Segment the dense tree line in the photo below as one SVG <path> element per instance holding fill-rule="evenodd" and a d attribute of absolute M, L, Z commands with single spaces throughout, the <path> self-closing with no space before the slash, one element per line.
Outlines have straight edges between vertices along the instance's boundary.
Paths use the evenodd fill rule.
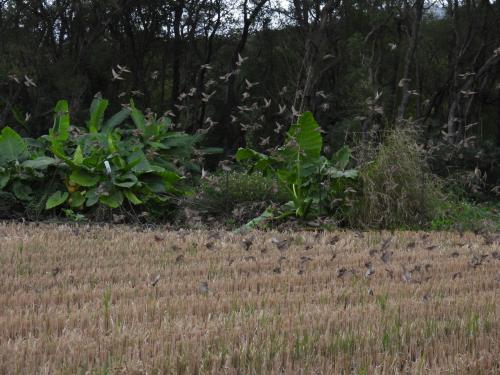
<path fill-rule="evenodd" d="M 284 130 L 301 111 L 311 110 L 322 126 L 332 148 L 349 137 L 368 140 L 381 131 L 394 126 L 420 130 L 430 148 L 438 142 L 448 145 L 447 158 L 464 157 L 463 147 L 469 150 L 470 160 L 458 163 L 468 168 L 479 167 L 490 172 L 488 179 L 497 179 L 500 138 L 500 2 L 485 0 L 386 0 L 352 1 L 330 0 L 138 0 L 0 0 L 0 127 L 11 125 L 27 136 L 38 136 L 50 128 L 54 103 L 61 98 L 68 99 L 73 118 L 86 118 L 91 98 L 98 93 L 111 100 L 115 110 L 133 100 L 142 107 L 172 117 L 178 127 L 191 133 L 205 132 L 209 143 L 224 146 L 229 155 L 239 146 L 270 147 L 280 142 Z"/>

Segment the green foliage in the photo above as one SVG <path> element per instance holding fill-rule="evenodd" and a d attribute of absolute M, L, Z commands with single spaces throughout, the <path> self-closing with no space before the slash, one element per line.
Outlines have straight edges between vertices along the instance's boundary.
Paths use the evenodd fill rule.
<path fill-rule="evenodd" d="M 243 223 L 251 219 L 260 213 L 263 207 L 273 204 L 284 204 L 288 199 L 286 192 L 279 188 L 276 180 L 257 171 L 251 174 L 234 171 L 225 173 L 215 174 L 202 179 L 194 194 L 186 199 L 185 203 L 187 207 L 203 215 L 213 217 L 230 217 L 238 223 Z"/>
<path fill-rule="evenodd" d="M 105 122 L 104 117 L 108 102 L 100 98 L 95 98 L 91 107 L 90 118 L 87 122 L 88 133 L 72 138 L 59 136 L 66 131 L 69 123 L 69 118 L 66 113 L 67 103 L 59 101 L 56 111 L 54 126 L 48 137 L 52 152 L 63 161 L 68 171 L 64 181 L 69 194 L 59 193 L 56 205 L 60 205 L 66 201 L 71 208 L 91 207 L 98 203 L 113 208 L 119 208 L 126 201 L 134 205 L 150 203 L 161 204 L 167 201 L 169 196 L 183 194 L 184 190 L 179 183 L 183 178 L 183 171 L 197 168 L 190 159 L 199 138 L 170 130 L 171 121 L 166 118 L 158 119 L 153 116 L 147 117 L 131 103 L 130 108 L 120 112 Z M 133 126 L 124 123 L 130 113 L 133 121 Z M 49 209 L 55 206 L 47 205 Z"/>
<path fill-rule="evenodd" d="M 2 131 L 0 135 L 0 189 L 11 198 L 6 198 L 11 204 L 0 207 L 0 215 L 8 218 L 10 209 L 17 205 L 12 203 L 12 199 L 16 200 L 26 207 L 33 206 L 33 203 L 39 201 L 45 190 L 49 190 L 53 187 L 50 178 L 50 174 L 52 167 L 58 164 L 56 159 L 40 155 L 36 148 L 31 147 L 37 142 L 28 139 L 24 139 L 16 132 L 7 126 Z"/>
<path fill-rule="evenodd" d="M 62 204 L 67 200 L 68 196 L 68 192 L 64 192 L 56 191 L 56 192 L 52 194 L 49 198 L 46 203 L 46 209 L 51 209 L 56 207 Z"/>
<path fill-rule="evenodd" d="M 54 112 L 55 110 L 54 124 L 51 130 L 49 130 L 49 136 L 53 143 L 56 142 L 62 142 L 66 141 L 69 137 L 69 130 L 70 124 L 69 113 L 69 109 L 67 101 L 63 100 L 57 102 Z"/>
<path fill-rule="evenodd" d="M 341 185 L 331 183 L 337 180 L 354 179 L 358 173 L 354 170 L 345 170 L 349 162 L 350 156 L 350 149 L 346 145 L 335 154 L 331 161 L 321 155 L 323 141 L 321 134 L 321 129 L 310 112 L 306 112 L 299 117 L 298 122 L 290 127 L 283 145 L 270 155 L 262 154 L 251 149 L 239 149 L 236 155 L 237 161 L 242 162 L 246 161 L 251 163 L 250 171 L 258 170 L 277 179 L 281 188 L 287 192 L 289 201 L 281 207 L 280 218 L 292 215 L 302 219 L 316 216 L 321 214 L 324 208 L 330 210 L 334 208 L 328 198 L 339 193 L 336 189 Z"/>
<path fill-rule="evenodd" d="M 486 204 L 473 204 L 466 201 L 459 201 L 451 200 L 442 203 L 439 209 L 439 214 L 432 221 L 430 225 L 432 230 L 449 230 L 472 231 L 479 231 L 483 230 L 492 231 L 500 231 L 500 203 Z"/>
<path fill-rule="evenodd" d="M 166 118 L 157 119 L 154 115 L 145 116 L 132 102 L 130 108 L 123 109 L 105 122 L 105 112 L 109 102 L 97 96 L 92 103 L 86 132 L 72 132 L 68 104 L 64 99 L 58 102 L 55 108 L 54 124 L 48 135 L 30 143 L 8 127 L 3 129 L 0 138 L 0 189 L 10 191 L 20 201 L 29 202 L 45 196 L 44 205 L 46 210 L 67 206 L 72 210 L 83 210 L 100 204 L 114 209 L 120 207 L 127 202 L 133 205 L 153 204 L 160 207 L 172 197 L 182 195 L 188 190 L 182 182 L 190 172 L 197 172 L 198 166 L 192 160 L 195 145 L 202 138 L 171 131 L 171 121 Z M 51 184 L 40 183 L 50 178 Z M 36 144 L 31 153 L 29 144 Z M 132 116 L 132 122 L 126 121 Z"/>
<path fill-rule="evenodd" d="M 15 161 L 21 161 L 25 160 L 28 156 L 27 144 L 22 137 L 9 127 L 5 127 L 0 134 L 0 166 L 6 165 L 4 164 Z"/>
<path fill-rule="evenodd" d="M 91 105 L 90 112 L 90 118 L 87 123 L 89 133 L 98 133 L 101 129 L 104 119 L 104 115 L 109 103 L 108 101 L 99 97 L 95 97 Z"/>
<path fill-rule="evenodd" d="M 395 131 L 387 136 L 383 144 L 372 148 L 363 145 L 366 154 L 359 170 L 349 169 L 351 150 L 344 145 L 329 159 L 322 155 L 323 140 L 319 126 L 310 113 L 305 113 L 288 130 L 283 145 L 270 154 L 264 154 L 249 148 L 237 150 L 236 159 L 248 166 L 248 173 L 230 172 L 214 175 L 202 180 L 195 194 L 190 194 L 189 175 L 200 171 L 192 156 L 221 150 L 194 150 L 201 137 L 171 130 L 171 120 L 142 113 L 133 103 L 106 120 L 107 101 L 95 97 L 84 132 L 73 132 L 66 100 L 56 104 L 53 129 L 47 135 L 35 140 L 22 137 L 9 127 L 2 129 L 0 136 L 0 187 L 3 203 L 0 207 L 0 217 L 6 217 L 11 212 L 23 212 L 26 217 L 38 218 L 42 210 L 57 210 L 73 220 L 82 219 L 82 215 L 104 207 L 115 209 L 128 205 L 160 215 L 172 207 L 172 202 L 183 196 L 188 207 L 203 215 L 231 217 L 234 223 L 247 222 L 250 227 L 267 221 L 293 216 L 303 219 L 311 219 L 320 215 L 335 215 L 353 226 L 370 227 L 429 227 L 436 230 L 448 229 L 471 230 L 489 229 L 499 230 L 499 206 L 479 206 L 456 200 L 445 201 L 438 180 L 427 170 L 425 155 L 409 132 Z"/>

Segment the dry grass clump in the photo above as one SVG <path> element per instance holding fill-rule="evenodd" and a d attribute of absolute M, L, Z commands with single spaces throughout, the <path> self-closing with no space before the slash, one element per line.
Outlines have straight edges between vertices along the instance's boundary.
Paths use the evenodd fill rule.
<path fill-rule="evenodd" d="M 352 225 L 365 228 L 421 228 L 426 226 L 435 218 L 444 202 L 444 196 L 440 190 L 440 183 L 437 177 L 430 173 L 427 167 L 426 154 L 416 141 L 416 135 L 406 130 L 394 130 L 387 133 L 383 143 L 373 148 L 363 145 L 365 154 L 364 159 L 368 160 L 359 168 L 359 179 L 362 186 L 360 196 L 348 218 Z"/>
<path fill-rule="evenodd" d="M 430 234 L 410 232 L 393 235 L 387 232 L 287 233 L 258 232 L 241 235 L 227 232 L 139 231 L 124 227 L 99 228 L 59 226 L 28 226 L 8 224 L 0 226 L 0 282 L 0 373 L 43 374 L 69 373 L 262 374 L 318 374 L 469 373 L 494 374 L 500 371 L 499 296 L 500 284 L 499 257 L 500 237 L 445 233 Z"/>

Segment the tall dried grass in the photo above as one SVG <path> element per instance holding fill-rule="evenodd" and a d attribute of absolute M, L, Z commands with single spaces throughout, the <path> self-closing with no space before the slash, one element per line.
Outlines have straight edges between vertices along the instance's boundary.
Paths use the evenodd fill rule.
<path fill-rule="evenodd" d="M 253 233 L 242 235 L 226 232 L 140 231 L 124 227 L 104 228 L 0 224 L 0 373 L 43 374 L 69 373 L 264 374 L 308 374 L 469 373 L 493 374 L 500 372 L 499 295 L 499 238 L 445 233 L 426 234 L 413 232 L 390 234 L 385 232 L 291 233 Z"/>
<path fill-rule="evenodd" d="M 359 178 L 361 185 L 361 194 L 348 216 L 351 225 L 368 228 L 422 228 L 429 224 L 439 213 L 439 209 L 444 203 L 444 194 L 442 193 L 439 179 L 430 172 L 427 166 L 426 154 L 416 141 L 416 135 L 410 131 L 397 129 L 386 133 L 382 143 L 374 147 L 364 144 L 362 146 L 365 161 L 360 168 Z"/>

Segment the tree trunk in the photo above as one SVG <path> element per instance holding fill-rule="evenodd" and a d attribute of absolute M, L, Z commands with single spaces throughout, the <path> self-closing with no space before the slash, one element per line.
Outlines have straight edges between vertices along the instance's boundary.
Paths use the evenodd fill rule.
<path fill-rule="evenodd" d="M 413 20 L 411 33 L 408 47 L 405 58 L 403 77 L 401 81 L 402 95 L 400 104 L 398 109 L 396 122 L 400 126 L 403 124 L 405 111 L 410 97 L 409 89 L 410 85 L 410 71 L 415 55 L 417 48 L 419 36 L 419 32 L 422 19 L 423 12 L 424 0 L 416 0 L 413 6 Z"/>
<path fill-rule="evenodd" d="M 176 106 L 180 92 L 180 82 L 181 78 L 180 69 L 182 53 L 182 46 L 181 25 L 182 17 L 184 6 L 184 1 L 178 1 L 174 10 L 174 20 L 173 24 L 174 36 L 174 40 L 172 54 L 173 54 L 172 77 L 171 107 L 177 119 L 180 112 Z"/>

